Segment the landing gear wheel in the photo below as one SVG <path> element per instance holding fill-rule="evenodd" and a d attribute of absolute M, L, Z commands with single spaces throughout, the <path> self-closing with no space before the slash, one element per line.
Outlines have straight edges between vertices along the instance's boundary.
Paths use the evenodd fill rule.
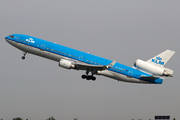
<path fill-rule="evenodd" d="M 22 56 L 23 61 L 25 58 L 25 56 Z"/>
<path fill-rule="evenodd" d="M 90 76 L 86 76 L 86 79 L 89 80 L 92 78 Z"/>
<path fill-rule="evenodd" d="M 95 81 L 96 79 L 97 78 L 93 76 L 94 73 L 97 73 L 92 71 L 86 70 L 86 74 L 81 76 L 82 78 L 83 79 Z M 89 75 L 88 74 L 90 71 L 92 75 Z"/>
<path fill-rule="evenodd" d="M 86 75 L 83 75 L 81 76 L 83 80 L 84 79 L 86 78 Z"/>
<path fill-rule="evenodd" d="M 28 52 L 23 52 L 22 60 L 23 59 L 24 60 L 27 53 Z"/>
<path fill-rule="evenodd" d="M 94 82 L 96 79 L 96 77 L 92 76 L 91 80 L 92 79 Z"/>

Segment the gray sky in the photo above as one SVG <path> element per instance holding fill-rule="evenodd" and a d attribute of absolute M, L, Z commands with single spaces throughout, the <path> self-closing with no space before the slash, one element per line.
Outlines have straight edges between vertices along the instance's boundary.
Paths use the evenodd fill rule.
<path fill-rule="evenodd" d="M 176 0 L 123 0 L 116 1 L 112 0 L 107 1 L 103 0 L 68 0 L 61 1 L 59 0 L 54 1 L 46 0 L 39 1 L 11 0 L 0 0 L 0 36 L 1 40 L 0 47 L 0 115 L 0 119 L 11 120 L 15 117 L 27 118 L 33 120 L 44 120 L 53 115 L 58 120 L 73 120 L 73 118 L 78 118 L 78 120 L 128 120 L 142 118 L 143 120 L 154 119 L 154 115 L 169 115 L 173 118 L 180 119 L 180 85 L 179 66 L 180 50 L 179 46 L 180 32 L 180 2 Z M 52 61 L 29 54 L 24 61 L 21 60 L 22 52 L 8 44 L 3 38 L 12 33 L 26 34 L 61 44 L 73 48 L 100 56 L 106 58 L 117 61 L 128 66 L 133 66 L 135 60 L 139 58 L 143 60 L 147 60 L 168 49 L 176 51 L 175 54 L 165 66 L 174 70 L 174 77 L 165 79 L 163 85 L 149 85 L 118 82 L 112 79 L 101 76 L 97 76 L 97 80 L 94 82 L 81 79 L 81 75 L 86 71 L 67 70 L 59 67 L 57 62 Z"/>

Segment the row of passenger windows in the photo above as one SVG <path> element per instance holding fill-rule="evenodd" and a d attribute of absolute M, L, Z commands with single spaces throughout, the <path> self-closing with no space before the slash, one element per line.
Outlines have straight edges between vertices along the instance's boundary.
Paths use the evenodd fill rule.
<path fill-rule="evenodd" d="M 58 53 L 72 57 L 76 58 L 77 60 L 78 58 L 79 57 L 75 56 L 65 53 L 52 49 L 46 47 L 47 50 L 53 51 L 57 53 Z M 86 60 L 88 62 L 93 64 L 100 65 L 100 64 L 92 61 Z M 28 44 L 29 42 L 22 40 L 20 40 L 20 41 Z"/>
<path fill-rule="evenodd" d="M 76 58 L 79 59 L 77 58 L 79 57 L 75 56 L 65 53 L 52 49 L 46 47 L 47 50 L 53 51 L 57 53 L 58 53 L 72 57 Z"/>
<path fill-rule="evenodd" d="M 100 64 L 92 61 L 86 60 L 86 61 L 97 65 L 101 65 Z"/>
<path fill-rule="evenodd" d="M 52 49 L 46 47 L 47 50 L 53 51 L 57 53 L 58 53 L 72 57 L 76 58 L 79 59 L 77 58 L 79 57 L 75 56 L 65 53 Z M 88 62 L 93 64 L 100 65 L 100 64 L 92 61 L 86 60 Z"/>
<path fill-rule="evenodd" d="M 110 68 L 120 72 L 124 72 L 124 71 L 114 68 Z"/>
<path fill-rule="evenodd" d="M 78 57 L 68 54 L 62 52 L 52 49 L 46 47 L 46 49 L 52 51 L 65 55 L 79 59 L 78 58 Z M 29 44 L 29 42 L 25 41 L 20 39 L 21 42 Z"/>
<path fill-rule="evenodd" d="M 19 41 L 29 44 L 29 42 L 22 40 Z"/>

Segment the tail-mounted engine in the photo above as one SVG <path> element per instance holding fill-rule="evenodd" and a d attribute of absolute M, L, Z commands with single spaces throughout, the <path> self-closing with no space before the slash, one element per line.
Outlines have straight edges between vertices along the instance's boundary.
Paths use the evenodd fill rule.
<path fill-rule="evenodd" d="M 71 69 L 75 68 L 74 63 L 71 61 L 63 59 L 62 58 L 59 62 L 59 66 L 67 69 Z"/>
<path fill-rule="evenodd" d="M 137 59 L 134 64 L 134 65 L 136 68 L 152 74 L 154 75 L 163 76 L 171 76 L 172 78 L 173 71 L 167 68 L 155 66 L 156 65 L 151 64 L 139 59 Z"/>

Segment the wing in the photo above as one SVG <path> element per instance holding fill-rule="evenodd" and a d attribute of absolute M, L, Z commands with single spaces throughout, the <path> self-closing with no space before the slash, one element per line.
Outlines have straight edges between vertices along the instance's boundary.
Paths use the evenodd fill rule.
<path fill-rule="evenodd" d="M 74 64 L 76 69 L 82 70 L 95 71 L 100 71 L 113 67 L 116 62 L 117 61 L 114 61 L 112 62 L 108 65 L 107 66 L 103 65 L 94 65 L 81 62 L 75 62 Z"/>
<path fill-rule="evenodd" d="M 140 76 L 140 79 L 145 80 L 155 80 L 156 79 L 160 77 L 150 76 Z"/>

